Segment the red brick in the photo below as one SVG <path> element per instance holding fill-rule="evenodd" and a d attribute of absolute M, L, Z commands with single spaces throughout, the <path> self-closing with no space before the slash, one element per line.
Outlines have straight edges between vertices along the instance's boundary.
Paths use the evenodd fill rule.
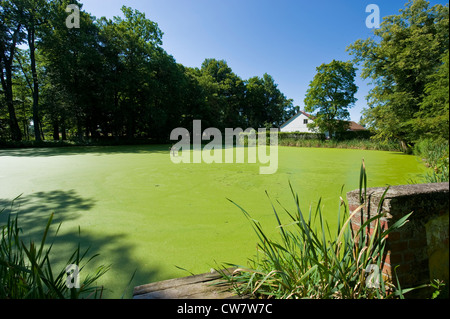
<path fill-rule="evenodd" d="M 388 229 L 389 227 L 389 223 L 390 222 L 386 221 L 381 220 L 380 223 L 381 227 L 383 231 Z"/>
<path fill-rule="evenodd" d="M 412 266 L 410 264 L 406 263 L 402 264 L 401 264 L 398 269 L 398 271 L 404 272 L 402 273 L 408 272 L 412 270 Z"/>
<path fill-rule="evenodd" d="M 351 222 L 351 227 L 355 235 L 356 233 L 357 232 L 358 232 L 360 228 L 360 225 L 359 225 L 352 223 Z"/>
<path fill-rule="evenodd" d="M 420 239 L 410 239 L 408 242 L 408 248 L 413 249 L 422 248 L 426 246 L 427 246 L 427 244 L 424 240 Z"/>
<path fill-rule="evenodd" d="M 353 216 L 351 219 L 351 222 L 352 224 L 361 225 L 361 221 L 360 216 L 356 215 L 357 216 Z"/>
<path fill-rule="evenodd" d="M 389 252 L 383 257 L 383 261 L 385 264 L 389 264 L 390 266 L 391 262 L 390 257 L 390 252 Z"/>
<path fill-rule="evenodd" d="M 401 252 L 391 252 L 389 256 L 391 265 L 395 265 L 402 264 L 404 260 L 403 255 Z"/>
<path fill-rule="evenodd" d="M 401 239 L 407 240 L 413 237 L 413 230 L 411 229 L 402 229 L 401 231 L 400 229 Z"/>
<path fill-rule="evenodd" d="M 388 239 L 391 241 L 395 241 L 400 240 L 401 236 L 401 233 L 398 231 L 393 231 L 395 232 L 391 232 L 388 236 Z"/>
<path fill-rule="evenodd" d="M 389 248 L 392 252 L 400 252 L 405 251 L 408 247 L 408 241 L 391 241 L 387 243 Z"/>
<path fill-rule="evenodd" d="M 392 269 L 390 265 L 386 264 L 384 264 L 382 268 L 382 273 L 389 276 L 392 276 Z"/>
<path fill-rule="evenodd" d="M 403 254 L 404 262 L 408 262 L 413 261 L 415 256 L 415 252 L 413 251 L 405 251 Z"/>

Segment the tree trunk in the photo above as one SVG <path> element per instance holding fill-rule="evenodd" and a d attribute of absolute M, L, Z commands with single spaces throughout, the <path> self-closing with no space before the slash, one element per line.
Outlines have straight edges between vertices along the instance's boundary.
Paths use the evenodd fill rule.
<path fill-rule="evenodd" d="M 7 97 L 7 104 L 9 116 L 9 123 L 11 134 L 11 139 L 14 141 L 21 141 L 22 139 L 22 134 L 18 124 L 17 117 L 16 117 L 14 105 L 12 99 L 12 91 L 11 94 L 6 94 L 7 96 L 11 95 L 11 99 Z"/>
<path fill-rule="evenodd" d="M 30 52 L 30 56 L 31 68 L 33 80 L 33 111 L 34 133 L 36 141 L 40 142 L 41 140 L 40 128 L 39 109 L 39 86 L 36 68 L 35 51 L 35 31 L 34 26 L 30 26 L 28 33 L 28 39 Z"/>
<path fill-rule="evenodd" d="M 329 124 L 328 129 L 329 138 L 330 140 L 333 139 L 334 129 L 333 130 L 333 126 L 330 122 L 330 126 Z"/>
<path fill-rule="evenodd" d="M 12 74 L 11 65 L 5 61 L 6 79 L 3 78 L 3 73 L 1 80 L 6 102 L 9 115 L 9 123 L 11 135 L 11 139 L 14 141 L 22 141 L 22 135 L 17 119 L 13 100 L 12 79 Z"/>
<path fill-rule="evenodd" d="M 83 141 L 83 129 L 82 122 L 80 116 L 78 116 L 76 117 L 77 123 L 77 136 L 79 142 Z"/>
<path fill-rule="evenodd" d="M 64 117 L 61 121 L 61 127 L 62 135 L 61 137 L 63 141 L 66 141 L 67 140 L 66 125 Z"/>
<path fill-rule="evenodd" d="M 59 125 L 58 120 L 54 120 L 52 124 L 53 124 L 53 140 L 58 141 L 59 141 Z"/>
<path fill-rule="evenodd" d="M 18 124 L 14 106 L 13 93 L 12 86 L 13 88 L 12 77 L 12 65 L 16 47 L 18 41 L 19 34 L 22 26 L 20 23 L 15 30 L 12 39 L 12 43 L 9 49 L 9 57 L 5 54 L 6 50 L 0 50 L 0 62 L 2 62 L 0 68 L 1 82 L 4 93 L 8 111 L 9 115 L 9 123 L 11 134 L 11 139 L 14 141 L 22 141 L 22 133 Z M 6 74 L 2 71 L 4 67 Z"/>

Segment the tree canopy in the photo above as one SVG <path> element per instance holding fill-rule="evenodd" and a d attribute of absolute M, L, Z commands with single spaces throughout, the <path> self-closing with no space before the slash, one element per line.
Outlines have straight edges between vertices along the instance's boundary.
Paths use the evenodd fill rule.
<path fill-rule="evenodd" d="M 150 20 L 140 11 L 124 6 L 120 17 L 97 18 L 82 9 L 82 4 L 75 0 L 0 0 L 0 141 L 13 141 L 49 139 L 148 138 L 160 141 L 167 140 L 172 130 L 177 127 L 190 128 L 194 119 L 201 119 L 205 125 L 223 130 L 228 127 L 278 127 L 300 109 L 280 91 L 274 78 L 269 73 L 244 79 L 235 73 L 225 60 L 208 58 L 197 68 L 183 66 L 162 48 L 163 32 L 156 22 Z M 362 123 L 374 132 L 376 138 L 413 143 L 423 137 L 449 139 L 449 113 L 449 6 L 438 5 L 432 6 L 426 0 L 409 0 L 399 14 L 386 17 L 370 38 L 356 41 L 347 48 L 353 58 L 352 62 L 333 61 L 317 68 L 317 73 L 310 85 L 305 98 L 305 109 L 316 117 L 315 124 L 323 131 L 331 133 L 346 129 L 350 108 L 355 102 L 357 88 L 355 84 L 356 66 L 360 67 L 362 78 L 371 80 L 372 88 L 367 98 L 368 106 L 363 112 Z M 80 9 L 77 27 L 67 27 L 68 5 L 77 5 Z"/>
<path fill-rule="evenodd" d="M 189 128 L 195 118 L 202 120 L 205 126 L 213 126 L 220 129 L 253 125 L 257 128 L 278 126 L 291 116 L 294 109 L 292 102 L 281 93 L 272 77 L 267 74 L 247 80 L 241 79 L 224 60 L 207 58 L 199 69 L 182 66 L 162 48 L 163 34 L 157 23 L 150 20 L 140 11 L 124 6 L 121 17 L 105 18 L 96 18 L 82 9 L 82 3 L 72 0 L 20 0 L 13 2 L 0 0 L 0 74 L 2 86 L 0 101 L 0 140 L 45 139 L 124 138 L 151 138 L 157 140 L 167 140 L 172 130 L 180 126 Z M 66 23 L 68 16 L 66 9 L 71 3 L 81 7 L 78 26 L 70 29 Z"/>
<path fill-rule="evenodd" d="M 409 144 L 424 136 L 433 137 L 448 138 L 448 59 L 449 37 L 449 7 L 440 5 L 430 6 L 429 2 L 422 0 L 410 0 L 398 15 L 386 16 L 379 29 L 374 30 L 374 38 L 357 41 L 347 48 L 354 57 L 354 62 L 362 66 L 362 77 L 372 81 L 373 88 L 367 98 L 369 107 L 364 111 L 364 122 L 376 133 L 376 137 L 383 139 L 397 139 Z"/>
<path fill-rule="evenodd" d="M 356 101 L 355 95 L 358 89 L 355 83 L 356 70 L 351 62 L 345 62 L 333 60 L 330 64 L 323 64 L 317 68 L 317 73 L 311 82 L 305 98 L 305 111 L 312 113 L 315 117 L 312 128 L 317 127 L 322 132 L 327 132 L 331 137 L 335 132 L 344 131 L 348 128 L 348 121 L 350 117 L 349 108 L 353 106 Z"/>

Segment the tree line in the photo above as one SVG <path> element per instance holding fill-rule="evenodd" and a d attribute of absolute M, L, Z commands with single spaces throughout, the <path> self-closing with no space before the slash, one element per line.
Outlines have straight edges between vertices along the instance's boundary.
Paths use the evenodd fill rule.
<path fill-rule="evenodd" d="M 215 127 L 223 130 L 228 127 L 278 127 L 298 112 L 299 108 L 279 90 L 273 78 L 268 73 L 245 80 L 235 74 L 224 60 L 205 59 L 200 68 L 187 67 L 180 64 L 162 48 L 163 33 L 156 23 L 146 18 L 145 14 L 127 7 L 122 7 L 123 17 L 96 18 L 84 11 L 80 11 L 78 28 L 69 28 L 66 23 L 68 17 L 67 6 L 72 3 L 82 8 L 82 4 L 74 0 L 0 0 L 0 140 L 16 141 L 34 139 L 39 141 L 46 137 L 54 139 L 111 137 L 167 139 L 173 128 L 182 127 L 190 129 L 194 119 L 202 119 L 204 127 Z M 314 127 L 321 132 L 339 132 L 348 128 L 349 110 L 356 101 L 355 95 L 358 89 L 355 83 L 357 67 L 361 67 L 361 77 L 371 81 L 372 88 L 366 98 L 368 107 L 363 110 L 361 123 L 371 130 L 375 139 L 387 141 L 400 141 L 405 147 L 425 138 L 449 140 L 449 5 L 433 5 L 424 0 L 409 0 L 399 14 L 385 17 L 379 28 L 367 39 L 358 40 L 347 48 L 352 61 L 335 61 L 319 66 L 304 99 L 305 110 L 315 116 Z"/>
<path fill-rule="evenodd" d="M 40 141 L 46 138 L 57 140 L 112 137 L 125 138 L 151 138 L 164 141 L 175 127 L 191 127 L 193 119 L 201 119 L 205 126 L 223 129 L 227 127 L 277 127 L 297 112 L 298 108 L 279 89 L 272 76 L 266 74 L 245 80 L 234 73 L 225 60 L 205 59 L 200 68 L 187 67 L 180 64 L 162 48 L 163 31 L 143 13 L 128 7 L 122 7 L 123 17 L 97 18 L 82 9 L 79 13 L 79 26 L 70 29 L 66 24 L 69 14 L 66 9 L 70 3 L 82 8 L 81 2 L 64 0 L 51 1 L 47 0 L 0 0 L 0 73 L 1 81 L 0 108 L 0 140 L 20 141 L 33 139 Z"/>

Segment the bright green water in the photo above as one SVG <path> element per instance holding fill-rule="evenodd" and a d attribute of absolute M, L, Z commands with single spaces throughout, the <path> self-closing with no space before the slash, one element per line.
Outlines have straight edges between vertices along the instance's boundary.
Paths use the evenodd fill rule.
<path fill-rule="evenodd" d="M 273 175 L 259 175 L 259 164 L 173 164 L 169 157 L 168 146 L 129 146 L 125 147 L 108 147 L 18 150 L 0 150 L 0 208 L 9 206 L 12 199 L 22 194 L 18 201 L 21 224 L 27 235 L 38 236 L 51 212 L 55 213 L 55 229 L 59 222 L 63 222 L 55 248 L 55 260 L 63 265 L 78 242 L 101 255 L 95 259 L 96 263 L 111 264 L 112 268 L 103 279 L 101 283 L 111 290 L 105 297 L 117 298 L 121 296 L 133 272 L 138 271 L 130 287 L 155 281 L 188 275 L 174 266 L 179 266 L 195 273 L 203 273 L 216 266 L 215 261 L 245 264 L 247 259 L 255 254 L 256 237 L 249 223 L 239 209 L 229 202 L 228 198 L 239 204 L 260 221 L 268 232 L 275 232 L 275 222 L 270 202 L 265 194 L 266 190 L 275 204 L 277 199 L 288 209 L 293 210 L 295 206 L 288 185 L 289 180 L 300 196 L 303 210 L 307 212 L 311 203 L 314 207 L 321 196 L 324 213 L 332 227 L 335 223 L 341 189 L 344 184 L 344 193 L 358 188 L 361 159 L 366 161 L 369 187 L 405 184 L 424 172 L 425 168 L 416 157 L 398 153 L 371 151 L 279 147 L 279 171 Z M 128 288 L 126 297 L 133 291 Z M 82 234 L 77 233 L 80 225 Z"/>

